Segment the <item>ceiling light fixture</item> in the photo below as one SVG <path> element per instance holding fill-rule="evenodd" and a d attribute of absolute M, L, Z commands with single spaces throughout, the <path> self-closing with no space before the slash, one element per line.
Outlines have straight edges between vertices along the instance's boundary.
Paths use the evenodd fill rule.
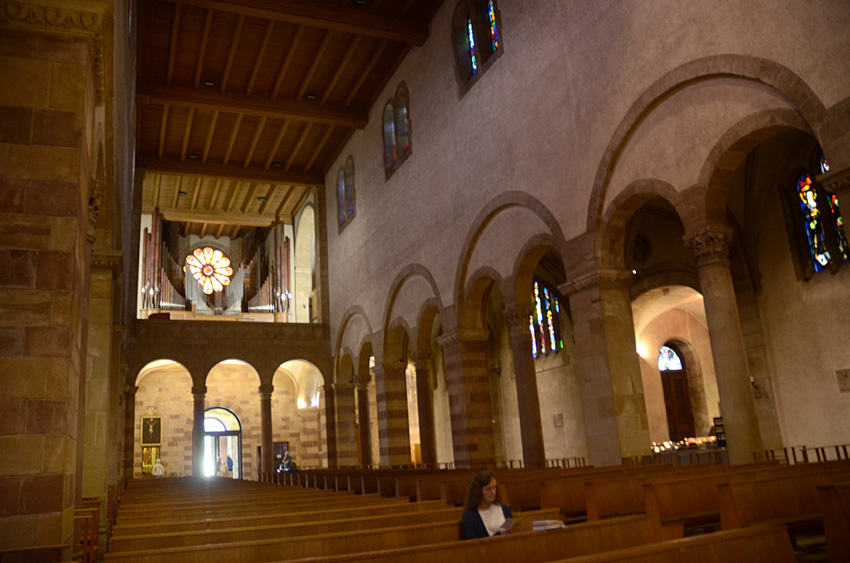
<path fill-rule="evenodd" d="M 210 87 L 214 87 L 215 85 L 215 83 L 214 82 L 210 80 L 206 80 L 203 84 L 206 86 Z"/>
<path fill-rule="evenodd" d="M 273 165 L 275 167 L 280 168 L 282 167 L 282 163 L 280 162 L 274 162 Z"/>
<path fill-rule="evenodd" d="M 317 97 L 315 94 L 311 93 L 307 94 L 306 93 L 305 97 L 307 100 L 314 101 L 318 98 Z"/>
<path fill-rule="evenodd" d="M 179 197 L 180 196 L 184 196 L 187 195 L 187 192 L 181 190 L 181 191 L 178 192 Z"/>
<path fill-rule="evenodd" d="M 199 157 L 195 154 L 189 154 L 188 157 L 190 159 L 196 159 Z"/>
<path fill-rule="evenodd" d="M 261 196 L 256 199 L 261 202 L 266 202 L 268 198 Z"/>

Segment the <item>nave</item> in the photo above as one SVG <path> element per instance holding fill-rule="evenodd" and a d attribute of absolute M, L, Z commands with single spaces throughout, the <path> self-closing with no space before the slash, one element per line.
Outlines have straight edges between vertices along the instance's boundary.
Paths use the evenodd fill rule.
<path fill-rule="evenodd" d="M 718 561 L 845 561 L 849 556 L 850 460 L 787 465 L 773 461 L 740 466 L 713 464 L 495 470 L 501 502 L 511 506 L 520 523 L 509 535 L 463 541 L 460 506 L 475 470 L 377 469 L 315 469 L 293 474 L 264 474 L 260 483 L 218 478 L 201 479 L 185 478 L 131 480 L 121 495 L 106 561 L 137 562 L 314 561 L 357 562 L 480 561 L 504 557 L 529 563 L 563 561 Z M 555 530 L 532 531 L 533 523 L 544 520 Z"/>

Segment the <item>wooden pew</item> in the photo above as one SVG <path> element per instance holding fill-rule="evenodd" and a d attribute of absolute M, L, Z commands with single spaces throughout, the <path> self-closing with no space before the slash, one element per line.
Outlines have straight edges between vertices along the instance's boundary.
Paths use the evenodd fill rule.
<path fill-rule="evenodd" d="M 560 559 L 550 563 L 605 563 L 613 561 L 623 562 L 658 563 L 679 563 L 686 561 L 705 563 L 744 563 L 760 561 L 775 563 L 796 563 L 797 559 L 785 528 L 779 525 L 766 525 L 737 530 L 727 531 L 662 542 L 565 559 Z"/>
<path fill-rule="evenodd" d="M 829 557 L 829 561 L 850 561 L 850 481 L 827 485 L 821 485 L 817 487 L 820 510 L 822 515 Z"/>
<path fill-rule="evenodd" d="M 828 464 L 824 463 L 801 466 L 802 471 L 782 472 L 776 475 L 734 483 L 723 483 L 718 485 L 718 493 L 722 528 L 726 530 L 771 521 L 781 521 L 786 524 L 801 521 L 820 519 L 820 508 L 818 503 L 817 486 L 847 481 L 849 467 L 845 464 Z"/>
<path fill-rule="evenodd" d="M 350 507 L 318 510 L 314 507 L 307 511 L 290 511 L 248 515 L 237 518 L 229 517 L 207 518 L 183 521 L 178 523 L 153 521 L 143 523 L 116 525 L 113 530 L 113 537 L 120 537 L 130 535 L 143 535 L 183 531 L 196 531 L 225 529 L 229 528 L 294 524 L 301 522 L 316 522 L 356 517 L 362 515 L 364 508 L 358 504 Z M 415 503 L 394 502 L 367 506 L 368 513 L 373 516 L 395 515 L 442 509 L 447 507 L 442 501 L 427 501 Z"/>
<path fill-rule="evenodd" d="M 225 528 L 213 530 L 174 531 L 165 533 L 142 535 L 123 535 L 112 538 L 111 553 L 138 551 L 231 542 L 240 542 L 281 538 L 295 538 L 305 536 L 318 535 L 332 531 L 336 533 L 364 531 L 364 530 L 440 522 L 459 522 L 461 515 L 461 508 L 444 508 L 439 510 L 413 512 L 380 516 L 364 515 L 364 511 L 360 511 L 359 517 L 322 521 L 304 522 L 259 526 Z"/>
<path fill-rule="evenodd" d="M 527 563 L 540 563 L 572 556 L 595 553 L 601 551 L 646 544 L 652 541 L 652 533 L 648 519 L 644 516 L 632 516 L 570 526 L 566 528 L 541 532 L 515 532 L 502 536 L 394 549 L 384 543 L 384 549 L 374 548 L 374 551 L 323 558 L 322 563 L 423 563 L 465 561 L 505 561 Z"/>
<path fill-rule="evenodd" d="M 333 533 L 298 537 L 213 544 L 195 546 L 112 553 L 105 555 L 105 561 L 128 563 L 215 563 L 261 561 L 286 561 L 311 557 L 325 559 L 333 556 L 374 550 L 375 546 L 382 546 L 388 549 L 408 547 L 418 547 L 448 542 L 459 541 L 462 532 L 460 522 L 454 521 L 364 530 L 355 532 Z M 557 517 L 557 510 L 531 512 L 520 526 L 530 527 L 533 520 Z"/>
<path fill-rule="evenodd" d="M 127 516 L 119 510 L 117 521 L 118 525 L 146 523 L 154 520 L 173 523 L 198 519 L 224 517 L 235 518 L 256 515 L 259 510 L 255 507 L 241 507 L 237 509 L 222 506 L 212 509 L 185 512 L 181 511 L 162 511 L 159 515 Z M 320 508 L 329 509 L 357 506 L 361 507 L 380 506 L 390 504 L 409 504 L 408 498 L 381 498 L 376 495 L 351 495 L 347 497 L 321 502 L 280 503 L 266 507 L 267 510 L 297 512 L 311 511 Z"/>

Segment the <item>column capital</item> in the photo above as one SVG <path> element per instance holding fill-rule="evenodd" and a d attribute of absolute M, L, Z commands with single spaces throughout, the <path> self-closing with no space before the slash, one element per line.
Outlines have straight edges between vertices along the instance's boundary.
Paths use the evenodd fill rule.
<path fill-rule="evenodd" d="M 698 266 L 716 262 L 727 261 L 728 255 L 729 247 L 733 239 L 733 232 L 731 228 L 720 225 L 707 225 L 700 230 L 694 233 L 684 235 L 682 239 L 693 254 Z"/>
<path fill-rule="evenodd" d="M 204 399 L 207 391 L 207 389 L 205 386 L 201 387 L 197 387 L 193 386 L 191 390 L 195 400 Z"/>
<path fill-rule="evenodd" d="M 431 350 L 418 350 L 411 353 L 411 357 L 417 369 L 425 367 L 430 363 L 432 356 Z"/>
<path fill-rule="evenodd" d="M 592 287 L 597 286 L 603 289 L 615 289 L 628 287 L 632 277 L 631 273 L 625 270 L 605 270 L 601 269 L 596 271 L 568 281 L 558 286 L 558 290 L 566 297 L 575 294 Z"/>
<path fill-rule="evenodd" d="M 476 341 L 481 342 L 486 341 L 489 336 L 489 331 L 485 329 L 459 329 L 456 331 L 445 333 L 437 337 L 436 342 L 442 347 L 444 347 L 462 342 L 467 342 Z"/>
<path fill-rule="evenodd" d="M 341 383 L 335 383 L 330 385 L 335 389 L 337 393 L 348 392 L 352 391 L 355 387 L 354 383 L 343 382 Z"/>
<path fill-rule="evenodd" d="M 258 389 L 262 399 L 271 399 L 274 389 L 273 384 L 261 384 Z"/>
<path fill-rule="evenodd" d="M 518 305 L 514 303 L 507 303 L 503 311 L 505 320 L 510 332 L 511 336 L 518 335 L 529 335 L 529 318 L 534 312 L 534 307 L 531 305 Z"/>
<path fill-rule="evenodd" d="M 140 388 L 137 386 L 129 386 L 129 385 L 124 387 L 124 391 L 126 395 L 130 396 L 134 396 Z"/>
<path fill-rule="evenodd" d="M 370 373 L 367 371 L 366 375 L 360 374 L 355 374 L 354 379 L 354 383 L 358 390 L 359 389 L 366 390 L 371 379 Z"/>
<path fill-rule="evenodd" d="M 816 178 L 826 189 L 830 193 L 838 195 L 840 199 L 843 194 L 850 192 L 850 164 L 840 169 L 833 169 L 823 174 L 817 176 Z"/>

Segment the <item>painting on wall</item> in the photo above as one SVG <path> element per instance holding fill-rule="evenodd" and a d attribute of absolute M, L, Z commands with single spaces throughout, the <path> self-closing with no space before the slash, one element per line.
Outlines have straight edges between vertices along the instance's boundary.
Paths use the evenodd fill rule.
<path fill-rule="evenodd" d="M 161 423 L 161 417 L 157 416 L 143 416 L 141 420 L 141 446 L 157 446 L 161 445 L 161 438 L 162 434 Z"/>

